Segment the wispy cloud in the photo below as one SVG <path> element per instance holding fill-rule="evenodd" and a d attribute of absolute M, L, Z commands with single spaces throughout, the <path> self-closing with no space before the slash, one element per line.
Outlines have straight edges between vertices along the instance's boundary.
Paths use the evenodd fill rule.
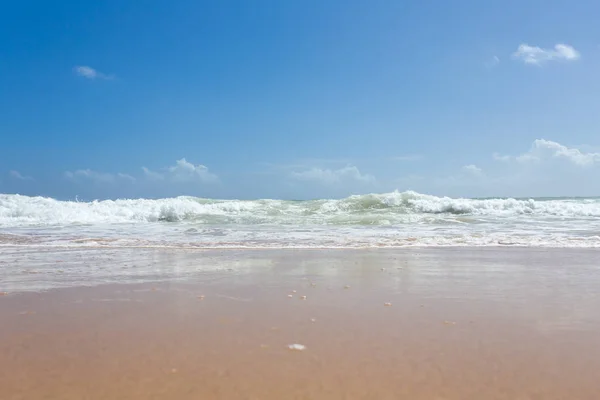
<path fill-rule="evenodd" d="M 142 167 L 142 171 L 143 171 L 145 177 L 150 180 L 164 180 L 164 175 L 160 173 L 152 171 L 146 167 Z"/>
<path fill-rule="evenodd" d="M 145 177 L 151 180 L 166 180 L 174 182 L 190 182 L 215 183 L 219 181 L 219 179 L 217 175 L 210 172 L 206 166 L 200 164 L 196 165 L 187 161 L 184 157 L 181 159 L 176 161 L 175 165 L 165 168 L 159 172 L 153 171 L 145 167 L 142 167 Z"/>
<path fill-rule="evenodd" d="M 31 176 L 27 176 L 23 175 L 18 171 L 14 170 L 10 170 L 9 173 L 10 177 L 17 180 L 29 181 L 33 181 L 34 180 Z"/>
<path fill-rule="evenodd" d="M 291 178 L 296 180 L 303 181 L 313 182 L 327 185 L 339 183 L 343 181 L 357 181 L 367 183 L 375 183 L 375 177 L 371 175 L 361 173 L 359 169 L 355 166 L 349 166 L 351 165 L 338 169 L 330 169 L 318 168 L 316 167 L 301 171 L 293 171 L 290 175 Z"/>
<path fill-rule="evenodd" d="M 509 161 L 511 160 L 511 156 L 507 155 L 502 155 L 496 152 L 492 154 L 494 160 L 499 161 Z"/>
<path fill-rule="evenodd" d="M 121 173 L 117 173 L 116 177 L 120 179 L 127 180 L 131 182 L 135 182 L 136 180 L 134 177 L 128 174 Z"/>
<path fill-rule="evenodd" d="M 114 79 L 114 75 L 108 75 L 101 72 L 91 67 L 87 66 L 75 66 L 73 69 L 74 73 L 79 76 L 92 80 L 97 79 L 110 80 Z"/>
<path fill-rule="evenodd" d="M 392 160 L 399 161 L 417 161 L 422 159 L 423 157 L 422 155 L 418 154 L 406 154 L 408 155 L 403 155 L 392 157 Z"/>
<path fill-rule="evenodd" d="M 600 153 L 594 152 L 586 152 L 574 147 L 568 147 L 556 142 L 544 139 L 537 139 L 533 142 L 529 151 L 516 156 L 494 154 L 494 159 L 501 161 L 516 161 L 520 163 L 538 163 L 553 159 L 563 159 L 574 165 L 582 167 L 587 167 L 596 164 L 600 164 Z"/>
<path fill-rule="evenodd" d="M 539 65 L 551 61 L 577 61 L 580 57 L 580 53 L 572 46 L 565 44 L 556 44 L 552 49 L 546 49 L 535 46 L 531 46 L 524 43 L 518 47 L 517 51 L 512 54 L 512 58 L 523 62 L 530 65 Z"/>
<path fill-rule="evenodd" d="M 592 165 L 600 162 L 600 153 L 589 153 L 583 152 L 576 148 L 571 148 L 556 142 L 543 139 L 537 139 L 534 142 L 529 152 L 523 154 L 516 159 L 521 162 L 538 161 L 548 158 L 562 158 L 576 165 L 584 167 Z"/>
<path fill-rule="evenodd" d="M 510 154 L 493 153 L 492 158 L 498 163 L 488 165 L 483 168 L 474 164 L 465 165 L 457 172 L 448 176 L 430 176 L 416 188 L 427 191 L 434 190 L 443 195 L 460 196 L 464 195 L 481 197 L 496 196 L 515 196 L 519 197 L 532 196 L 597 196 L 600 191 L 600 184 L 596 177 L 600 169 L 600 149 L 589 145 L 569 146 L 546 139 L 535 139 L 531 144 L 528 151 Z"/>
<path fill-rule="evenodd" d="M 473 164 L 469 164 L 471 165 L 466 165 L 462 167 L 462 171 L 470 175 L 475 176 L 482 176 L 483 174 L 483 170 L 475 165 Z"/>
<path fill-rule="evenodd" d="M 119 180 L 126 180 L 130 182 L 134 182 L 135 178 L 129 175 L 121 173 L 116 174 L 116 175 L 108 173 L 100 172 L 89 169 L 81 169 L 74 171 L 67 171 L 63 174 L 67 179 L 80 182 L 83 181 L 89 181 L 99 183 L 113 183 Z"/>
<path fill-rule="evenodd" d="M 485 62 L 485 66 L 488 68 L 492 68 L 496 66 L 500 63 L 500 58 L 497 56 L 495 55 Z"/>
<path fill-rule="evenodd" d="M 339 167 L 339 166 L 351 164 L 352 160 L 345 158 L 308 158 L 304 159 L 299 159 L 285 164 L 266 162 L 261 162 L 257 164 L 273 173 L 289 171 L 294 171 L 313 168 L 315 166 L 321 167 L 328 166 L 331 168 Z"/>

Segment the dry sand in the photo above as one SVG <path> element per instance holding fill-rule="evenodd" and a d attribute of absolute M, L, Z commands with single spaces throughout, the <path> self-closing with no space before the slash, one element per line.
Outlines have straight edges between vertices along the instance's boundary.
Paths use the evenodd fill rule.
<path fill-rule="evenodd" d="M 421 251 L 258 251 L 224 253 L 221 263 L 233 266 L 180 281 L 59 289 L 41 293 L 11 293 L 0 297 L 0 400 L 30 399 L 346 399 L 511 400 L 600 399 L 600 252 L 591 250 L 463 249 Z M 186 262 L 208 256 L 204 253 L 186 254 Z M 290 343 L 306 346 L 304 350 L 289 350 Z"/>

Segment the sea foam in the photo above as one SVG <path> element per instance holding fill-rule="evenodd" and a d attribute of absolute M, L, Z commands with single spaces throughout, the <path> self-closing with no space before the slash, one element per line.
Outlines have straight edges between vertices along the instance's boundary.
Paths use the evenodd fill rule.
<path fill-rule="evenodd" d="M 0 195 L 0 246 L 118 247 L 221 248 L 365 248 L 431 246 L 518 246 L 541 247 L 600 247 L 600 199 L 475 199 L 438 197 L 409 191 L 351 196 L 346 198 L 303 201 L 264 200 L 215 200 L 191 197 L 156 199 L 130 199 L 83 202 L 77 201 L 61 201 L 49 198 L 14 195 Z"/>
<path fill-rule="evenodd" d="M 0 195 L 0 227 L 38 226 L 51 225 L 168 222 L 192 222 L 198 224 L 266 224 L 299 225 L 306 224 L 329 225 L 386 225 L 418 222 L 469 221 L 466 217 L 485 218 L 527 216 L 535 218 L 595 218 L 600 217 L 600 199 L 475 199 L 438 197 L 409 191 L 378 194 L 357 195 L 342 199 L 301 201 L 265 200 L 213 200 L 191 197 L 183 197 L 160 199 L 130 199 L 83 202 L 75 201 L 61 201 L 49 198 L 14 195 Z"/>

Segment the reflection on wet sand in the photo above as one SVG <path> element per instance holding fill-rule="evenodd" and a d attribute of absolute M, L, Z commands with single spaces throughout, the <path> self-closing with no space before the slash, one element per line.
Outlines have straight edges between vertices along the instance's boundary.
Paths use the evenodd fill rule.
<path fill-rule="evenodd" d="M 219 251 L 199 252 L 129 251 L 99 253 L 58 252 L 21 257 L 39 262 L 29 265 L 20 260 L 15 270 L 31 269 L 41 273 L 1 281 L 6 295 L 0 297 L 0 386 L 3 399 L 146 399 L 151 398 L 206 399 L 355 399 L 593 399 L 600 390 L 596 375 L 600 367 L 600 297 L 596 295 L 600 277 L 598 257 L 593 250 L 465 249 L 432 249 L 420 251 Z M 71 287 L 41 292 L 20 292 L 40 285 L 58 263 Z M 113 283 L 91 287 L 79 286 L 87 278 L 90 284 Z M 113 284 L 120 277 L 129 284 Z"/>

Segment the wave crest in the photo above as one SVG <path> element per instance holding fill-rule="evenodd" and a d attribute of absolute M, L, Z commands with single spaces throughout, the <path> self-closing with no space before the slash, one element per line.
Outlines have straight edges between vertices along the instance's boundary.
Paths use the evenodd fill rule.
<path fill-rule="evenodd" d="M 600 199 L 475 199 L 440 197 L 408 191 L 377 194 L 356 195 L 337 200 L 286 201 L 280 200 L 214 200 L 183 196 L 178 198 L 109 200 L 86 202 L 61 201 L 50 198 L 15 195 L 0 195 L 0 227 L 79 224 L 166 222 L 189 221 L 202 224 L 272 224 L 279 225 L 302 224 L 362 224 L 383 225 L 422 222 L 464 222 L 470 219 L 464 217 L 485 218 L 520 216 L 574 218 L 600 217 Z"/>

